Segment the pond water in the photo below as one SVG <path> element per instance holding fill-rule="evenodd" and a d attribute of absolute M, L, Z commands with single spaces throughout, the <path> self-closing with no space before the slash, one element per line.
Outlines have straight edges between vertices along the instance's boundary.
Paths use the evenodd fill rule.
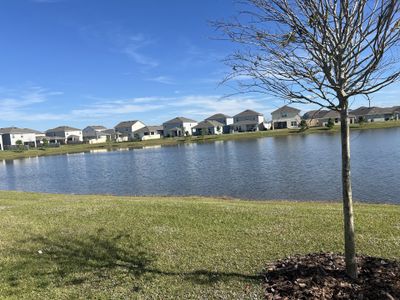
<path fill-rule="evenodd" d="M 32 158 L 9 161 L 0 161 L 0 189 L 60 193 L 134 195 L 192 195 L 225 196 L 249 199 L 332 200 L 341 199 L 341 186 L 340 135 L 332 133 L 323 133 L 300 136 L 270 137 L 266 138 L 204 143 L 107 152 L 97 152 Z M 392 129 L 353 131 L 351 137 L 353 193 L 354 199 L 367 202 L 400 203 L 400 127 Z"/>

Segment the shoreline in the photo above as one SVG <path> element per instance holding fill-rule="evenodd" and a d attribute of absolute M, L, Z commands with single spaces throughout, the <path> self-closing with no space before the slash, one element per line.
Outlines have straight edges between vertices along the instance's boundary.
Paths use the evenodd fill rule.
<path fill-rule="evenodd" d="M 238 133 L 219 135 L 194 136 L 175 138 L 166 138 L 144 141 L 139 141 L 123 142 L 117 143 L 115 142 L 96 144 L 63 145 L 58 148 L 37 148 L 24 151 L 0 151 L 0 160 L 10 160 L 33 157 L 56 155 L 79 153 L 87 152 L 93 150 L 99 150 L 114 151 L 120 149 L 137 149 L 154 146 L 172 146 L 193 143 L 199 143 L 245 139 L 250 139 L 270 137 L 277 137 L 303 135 L 322 133 L 328 133 L 332 134 L 340 132 L 340 126 L 336 126 L 332 129 L 328 129 L 324 127 L 313 127 L 303 131 L 299 130 L 284 129 L 253 132 Z M 400 127 L 400 121 L 388 121 L 386 122 L 366 123 L 362 125 L 355 124 L 350 127 L 351 131 L 356 131 L 374 129 L 383 129 Z"/>
<path fill-rule="evenodd" d="M 6 190 L 0 189 L 0 202 L 2 199 L 2 195 L 11 194 L 25 196 L 61 197 L 83 198 L 87 198 L 87 200 L 102 198 L 105 200 L 118 200 L 143 201 L 148 200 L 183 201 L 196 199 L 196 201 L 216 202 L 238 203 L 261 204 L 267 205 L 268 204 L 274 205 L 281 204 L 287 204 L 289 205 L 298 203 L 322 205 L 342 205 L 341 199 L 331 200 L 313 200 L 307 199 L 303 200 L 287 199 L 260 199 L 240 198 L 228 196 L 223 196 L 213 195 L 209 196 L 203 195 L 127 195 L 105 194 L 84 194 L 74 193 L 72 194 L 64 193 L 25 191 L 15 190 Z M 400 200 L 398 203 L 392 202 L 368 202 L 356 199 L 353 199 L 355 205 L 380 206 L 392 206 L 396 207 L 400 206 Z"/>

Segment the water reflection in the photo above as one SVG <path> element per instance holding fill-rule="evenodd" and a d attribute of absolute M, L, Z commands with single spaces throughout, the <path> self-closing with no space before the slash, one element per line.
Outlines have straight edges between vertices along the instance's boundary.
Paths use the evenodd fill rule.
<path fill-rule="evenodd" d="M 100 193 L 127 195 L 206 195 L 226 196 L 253 199 L 333 200 L 341 198 L 340 167 L 340 139 L 338 134 L 321 134 L 228 141 L 220 141 L 212 143 L 186 144 L 164 147 L 154 146 L 128 151 L 129 148 L 110 151 L 103 149 L 91 152 L 58 156 L 40 157 L 0 162 L 0 189 L 66 193 Z M 363 201 L 400 203 L 400 128 L 357 132 L 352 134 L 352 168 L 354 197 Z"/>

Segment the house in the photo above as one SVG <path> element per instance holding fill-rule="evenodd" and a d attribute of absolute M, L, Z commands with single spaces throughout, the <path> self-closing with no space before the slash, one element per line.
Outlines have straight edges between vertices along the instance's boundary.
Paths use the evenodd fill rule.
<path fill-rule="evenodd" d="M 123 137 L 127 137 L 128 140 L 134 140 L 135 138 L 135 132 L 140 129 L 146 126 L 145 124 L 138 120 L 132 120 L 130 121 L 125 121 L 121 122 L 117 125 L 114 128 L 116 133 L 121 134 L 121 138 L 123 139 Z"/>
<path fill-rule="evenodd" d="M 160 139 L 163 135 L 163 126 L 146 126 L 136 131 L 135 134 L 137 138 L 143 141 L 145 140 L 156 139 Z"/>
<path fill-rule="evenodd" d="M 399 120 L 400 118 L 400 111 L 398 108 L 394 107 L 383 107 L 385 108 L 377 107 L 363 107 L 363 106 L 351 111 L 352 114 L 355 115 L 358 122 L 363 121 L 361 120 L 368 122 L 380 122 L 392 120 Z"/>
<path fill-rule="evenodd" d="M 340 113 L 336 111 L 328 110 L 314 110 L 307 112 L 304 114 L 302 119 L 306 121 L 306 122 L 309 127 L 320 127 L 327 126 L 330 118 L 335 125 L 340 125 L 341 123 L 340 117 Z M 356 119 L 356 116 L 351 113 L 349 113 L 349 120 L 350 124 L 354 124 Z"/>
<path fill-rule="evenodd" d="M 224 124 L 217 121 L 211 120 L 207 120 L 207 119 L 197 124 L 193 129 L 195 135 L 218 135 L 223 133 L 224 125 Z"/>
<path fill-rule="evenodd" d="M 257 131 L 263 128 L 264 118 L 263 114 L 260 113 L 249 109 L 238 114 L 233 117 L 234 121 L 235 122 L 231 125 L 234 132 L 235 131 L 242 132 L 253 131 Z"/>
<path fill-rule="evenodd" d="M 198 124 L 197 121 L 183 117 L 177 117 L 175 118 L 170 120 L 164 123 L 163 124 L 163 132 L 165 137 L 169 137 L 184 136 L 192 135 L 192 129 Z"/>
<path fill-rule="evenodd" d="M 46 133 L 46 137 L 49 138 L 50 142 L 55 142 L 63 144 L 72 143 L 78 143 L 83 141 L 83 138 L 82 131 L 79 129 L 68 126 L 60 126 L 55 128 L 47 130 L 45 133 Z"/>
<path fill-rule="evenodd" d="M 36 130 L 25 128 L 9 127 L 7 128 L 0 128 L 0 133 L 1 141 L 0 146 L 2 150 L 3 150 L 17 146 L 21 141 L 21 145 L 35 147 L 37 146 L 36 139 Z"/>
<path fill-rule="evenodd" d="M 90 144 L 100 143 L 104 143 L 112 139 L 112 134 L 108 132 L 106 127 L 97 125 L 91 125 L 93 126 L 88 126 L 82 130 L 83 138 L 84 141 L 89 143 Z"/>
<path fill-rule="evenodd" d="M 272 128 L 275 129 L 294 128 L 298 128 L 300 124 L 301 121 L 300 110 L 286 105 L 276 110 L 271 113 L 272 117 Z"/>
<path fill-rule="evenodd" d="M 215 121 L 220 123 L 223 124 L 223 133 L 230 133 L 231 131 L 231 126 L 233 123 L 233 117 L 231 117 L 221 113 L 217 113 L 219 114 L 215 114 L 205 119 L 205 121 Z"/>

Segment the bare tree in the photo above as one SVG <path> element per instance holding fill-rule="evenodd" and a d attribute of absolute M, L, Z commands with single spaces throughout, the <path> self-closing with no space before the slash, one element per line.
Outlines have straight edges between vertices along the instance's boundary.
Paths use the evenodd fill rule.
<path fill-rule="evenodd" d="M 247 78 L 239 82 L 240 92 L 260 92 L 275 95 L 292 103 L 313 104 L 339 112 L 341 116 L 342 174 L 345 251 L 346 269 L 349 276 L 356 279 L 357 273 L 350 165 L 350 148 L 348 110 L 350 98 L 361 95 L 367 96 L 389 85 L 399 79 L 400 73 L 396 59 L 400 38 L 400 24 L 399 13 L 400 1 L 396 0 L 245 0 L 239 3 L 244 7 L 233 21 L 214 22 L 214 24 L 223 34 L 223 38 L 241 44 L 238 50 L 224 61 L 232 70 L 225 80 Z"/>

